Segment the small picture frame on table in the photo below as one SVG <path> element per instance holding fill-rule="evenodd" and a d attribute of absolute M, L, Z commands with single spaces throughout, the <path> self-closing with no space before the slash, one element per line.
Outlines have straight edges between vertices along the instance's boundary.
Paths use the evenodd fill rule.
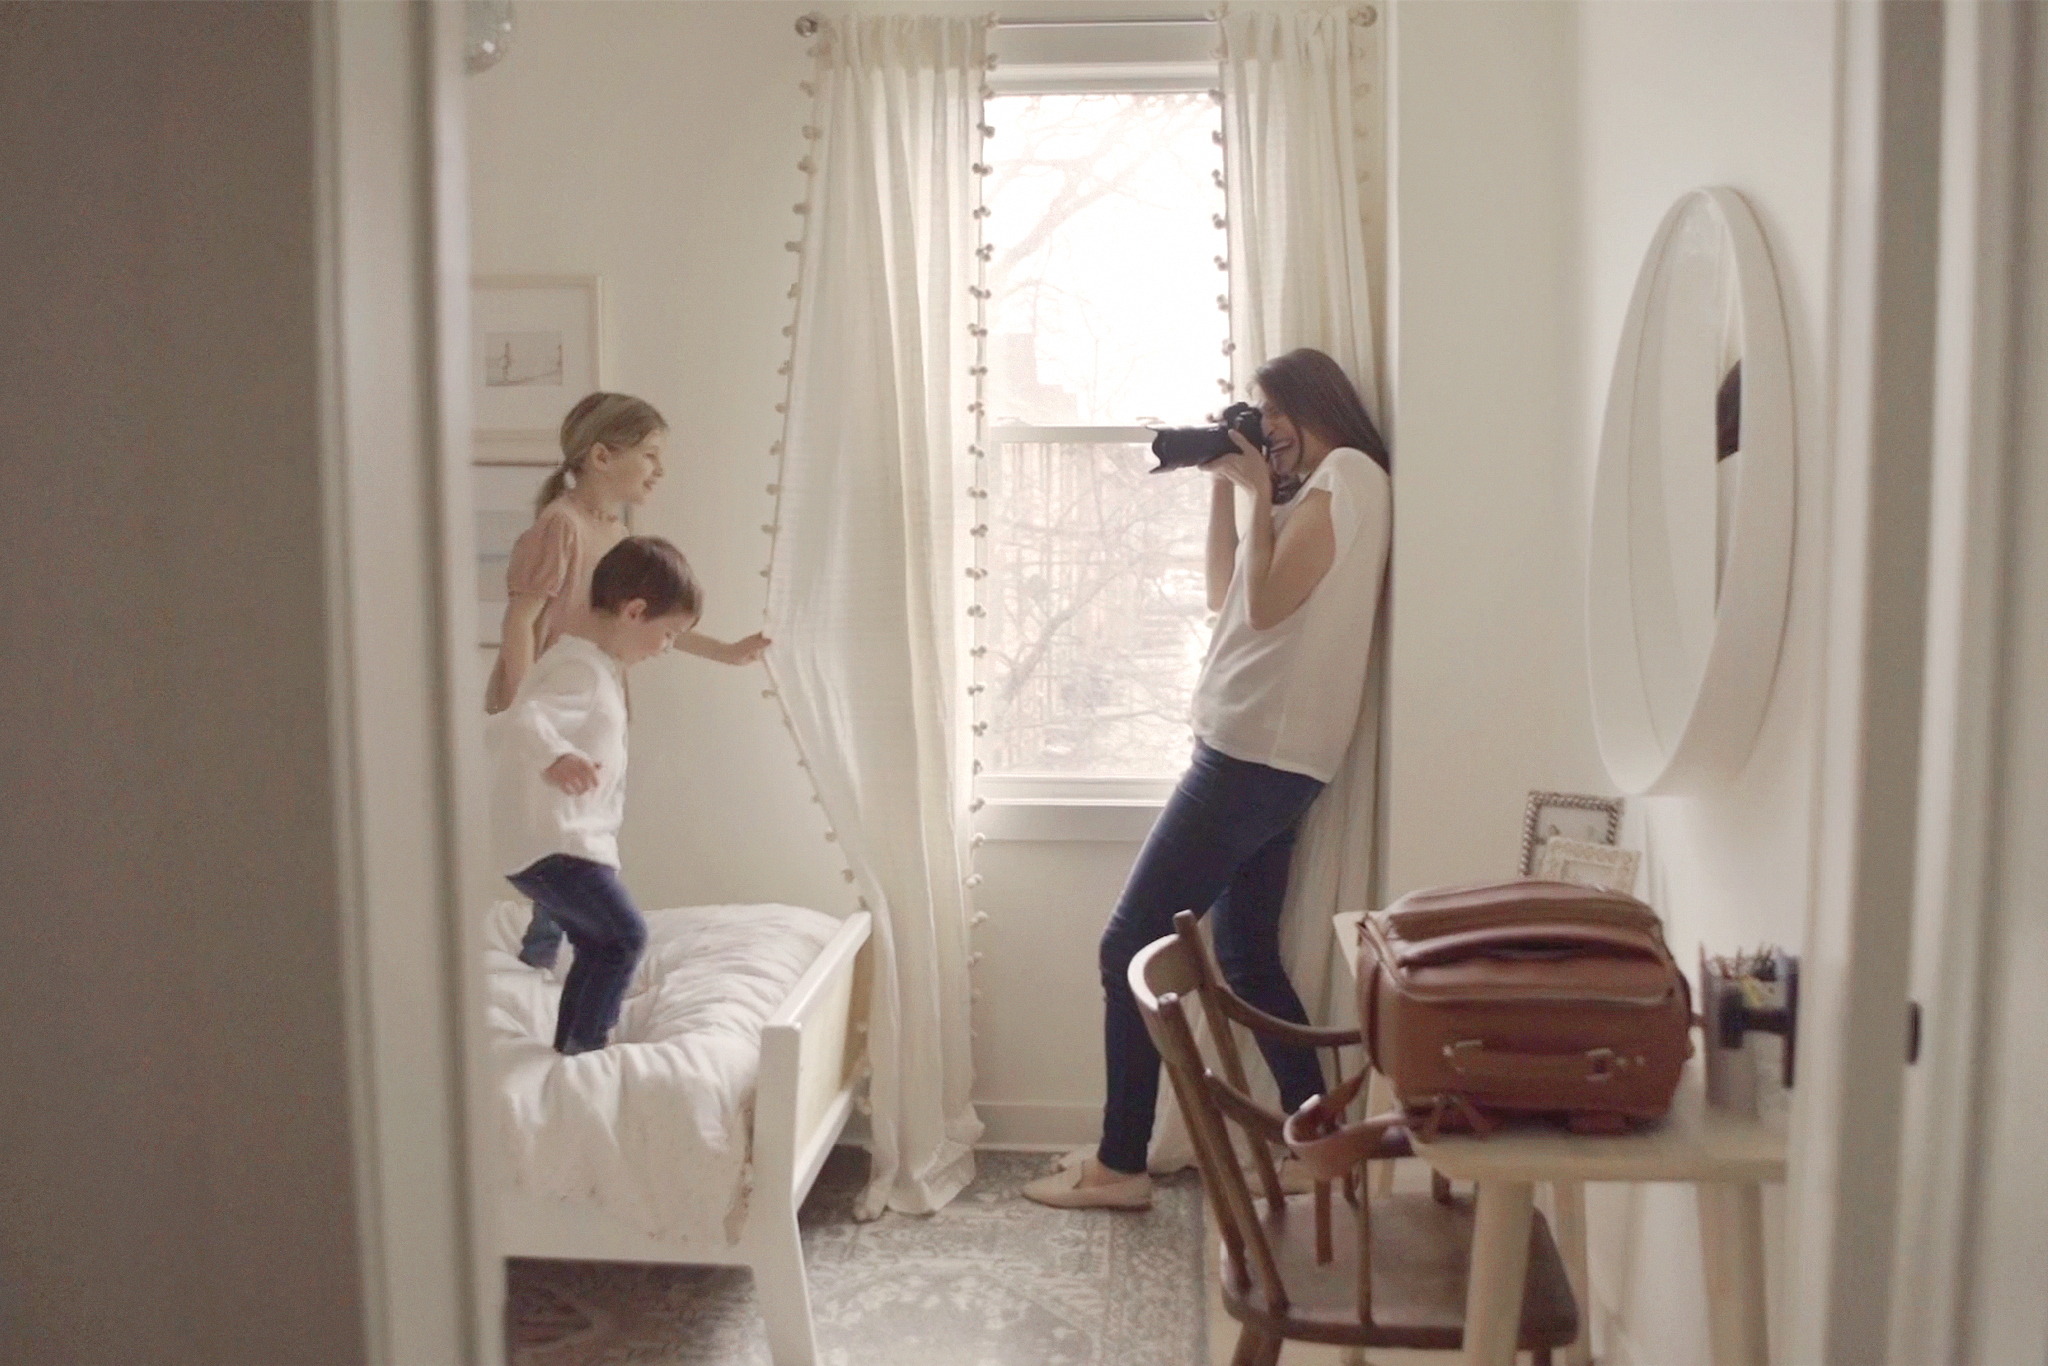
<path fill-rule="evenodd" d="M 595 275 L 474 276 L 472 283 L 471 359 L 473 423 L 479 434 L 554 438 L 568 409 L 583 396 L 601 388 L 601 283 Z"/>
<path fill-rule="evenodd" d="M 1565 882 L 1633 895 L 1640 857 L 1637 851 L 1557 836 L 1542 842 L 1533 875 L 1544 881 Z"/>
<path fill-rule="evenodd" d="M 549 473 L 562 462 L 554 438 L 492 436 L 478 433 L 472 463 L 472 488 L 474 501 L 478 645 L 494 651 L 499 645 L 507 598 L 507 571 L 513 544 L 534 520 L 536 499 Z"/>
<path fill-rule="evenodd" d="M 1521 856 L 1521 876 L 1535 876 L 1542 845 L 1548 840 L 1563 838 L 1596 845 L 1618 845 L 1623 807 L 1622 799 L 1578 794 L 1532 791 L 1526 803 Z"/>

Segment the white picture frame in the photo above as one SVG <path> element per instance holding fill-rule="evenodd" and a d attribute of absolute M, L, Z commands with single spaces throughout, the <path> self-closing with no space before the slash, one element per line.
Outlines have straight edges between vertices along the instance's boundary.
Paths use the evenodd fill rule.
<path fill-rule="evenodd" d="M 1622 799 L 1581 794 L 1532 791 L 1527 798 L 1523 831 L 1520 870 L 1523 877 L 1534 876 L 1539 847 L 1547 840 L 1561 838 L 1576 840 L 1591 844 L 1616 845 L 1619 839 L 1623 805 Z"/>
<path fill-rule="evenodd" d="M 1545 881 L 1573 883 L 1633 895 L 1640 862 L 1639 852 L 1603 844 L 1561 837 L 1542 840 L 1536 860 L 1534 876 Z"/>
<path fill-rule="evenodd" d="M 602 288 L 596 275 L 492 275 L 472 277 L 471 357 L 472 419 L 477 433 L 511 437 L 556 437 L 565 414 L 582 396 L 602 388 Z"/>
<path fill-rule="evenodd" d="M 507 603 L 506 575 L 512 546 L 534 520 L 536 499 L 548 473 L 561 463 L 554 437 L 492 437 L 479 435 L 471 468 L 474 506 L 478 645 L 495 651 L 501 643 L 502 622 Z"/>

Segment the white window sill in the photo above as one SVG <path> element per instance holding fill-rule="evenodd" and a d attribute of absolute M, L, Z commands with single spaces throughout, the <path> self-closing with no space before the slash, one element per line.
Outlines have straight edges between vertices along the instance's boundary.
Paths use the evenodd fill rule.
<path fill-rule="evenodd" d="M 1008 798 L 988 801 L 975 820 L 975 828 L 992 841 L 1079 842 L 1115 842 L 1140 843 L 1147 837 L 1164 804 L 1160 799 Z"/>

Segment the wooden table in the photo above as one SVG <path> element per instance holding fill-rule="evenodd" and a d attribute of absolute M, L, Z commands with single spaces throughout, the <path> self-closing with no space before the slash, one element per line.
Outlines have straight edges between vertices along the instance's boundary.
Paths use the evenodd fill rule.
<path fill-rule="evenodd" d="M 1513 1362 L 1535 1182 L 1551 1183 L 1556 1205 L 1557 1236 L 1581 1309 L 1582 1331 L 1566 1358 L 1576 1366 L 1589 1362 L 1591 1310 L 1586 1267 L 1582 1187 L 1590 1181 L 1693 1183 L 1698 1201 L 1712 1362 L 1717 1366 L 1768 1366 L 1761 1184 L 1785 1179 L 1785 1139 L 1760 1122 L 1707 1107 L 1698 1058 L 1687 1068 L 1669 1116 L 1658 1124 L 1619 1135 L 1577 1135 L 1553 1126 L 1513 1126 L 1480 1138 L 1463 1134 L 1415 1142 L 1416 1153 L 1437 1172 L 1477 1184 L 1474 1245 L 1467 1292 L 1464 1360 L 1474 1366 L 1508 1366 Z M 1334 918 L 1339 948 L 1355 979 L 1359 911 Z"/>

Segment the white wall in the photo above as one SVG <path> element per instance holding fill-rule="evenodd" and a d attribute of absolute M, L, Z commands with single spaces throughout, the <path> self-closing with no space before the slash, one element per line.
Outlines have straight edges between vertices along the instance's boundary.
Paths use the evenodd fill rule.
<path fill-rule="evenodd" d="M 1588 479 L 1607 373 L 1643 247 L 1671 201 L 1689 187 L 1716 183 L 1740 190 L 1757 211 L 1777 269 L 1790 341 L 1798 439 L 1794 557 L 1786 628 L 1770 704 L 1746 771 L 1725 791 L 1642 802 L 1647 894 L 1665 916 L 1672 945 L 1688 963 L 1702 942 L 1718 952 L 1771 941 L 1797 951 L 1805 938 L 1820 727 L 1818 713 L 1830 483 L 1827 327 L 1833 262 L 1838 17 L 1833 4 L 1779 0 L 1764 4 L 1584 5 L 1579 12 L 1577 75 L 1580 163 L 1579 238 L 1586 382 L 1580 396 Z M 1687 1258 L 1645 1262 L 1632 1254 L 1642 1246 L 1692 1246 L 1697 1219 L 1683 1190 L 1657 1187 L 1625 1218 L 1620 1200 L 1594 1201 L 1596 1282 L 1615 1290 L 1595 1312 L 1615 1315 L 1626 1336 L 1623 1359 L 1664 1363 L 1703 1361 L 1704 1302 Z M 1783 1245 L 1773 1218 L 1769 1241 Z"/>
<path fill-rule="evenodd" d="M 1521 802 L 1528 787 L 1610 792 L 1593 735 L 1584 670 L 1584 540 L 1600 418 L 1622 316 L 1650 233 L 1677 194 L 1701 184 L 1734 185 L 1756 206 L 1778 266 L 1790 332 L 1799 427 L 1797 540 L 1789 618 L 1771 704 L 1748 770 L 1725 792 L 1633 802 L 1626 841 L 1646 850 L 1643 893 L 1659 907 L 1682 961 L 1703 941 L 1720 951 L 1771 940 L 1797 950 L 1804 932 L 1818 726 L 1815 711 L 1827 500 L 1825 370 L 1835 145 L 1835 7 L 1828 3 L 1500 4 L 1408 0 L 1396 7 L 1394 29 L 1396 609 L 1392 666 L 1389 889 L 1496 875 L 1512 865 Z M 1591 1201 L 1597 1323 L 1603 1360 L 1678 1363 L 1704 1360 L 1704 1314 L 1693 1203 L 1683 1188 L 1596 1189 Z"/>
<path fill-rule="evenodd" d="M 1626 841 L 1646 850 L 1643 892 L 1659 909 L 1682 962 L 1703 942 L 1720 951 L 1771 940 L 1797 950 L 1803 937 L 1812 836 L 1828 465 L 1824 386 L 1836 136 L 1836 8 L 1829 3 L 1495 4 L 1410 0 L 1396 7 L 1395 75 L 1397 572 L 1390 889 L 1497 873 L 1511 856 L 1515 819 L 1525 787 L 1610 791 L 1593 738 L 1584 669 L 1584 540 L 1599 423 L 1622 315 L 1648 238 L 1673 199 L 1698 184 L 1733 185 L 1756 206 L 1776 261 L 1788 320 L 1798 415 L 1797 530 L 1789 620 L 1770 707 L 1747 771 L 1723 792 L 1633 802 Z M 1678 1364 L 1706 1359 L 1694 1204 L 1682 1187 L 1597 1188 L 1591 1197 L 1596 1325 L 1602 1359 Z"/>
<path fill-rule="evenodd" d="M 1510 876 L 1517 872 L 1523 807 L 1529 789 L 1596 790 L 1603 784 L 1587 715 L 1578 631 L 1580 574 L 1569 479 L 1577 361 L 1571 277 L 1575 173 L 1571 102 L 1571 9 L 1550 0 L 1454 3 L 1399 3 L 1392 13 L 1390 146 L 1393 202 L 1390 328 L 1395 503 L 1388 734 L 1387 892 Z"/>
<path fill-rule="evenodd" d="M 1650 890 L 1682 948 L 1709 930 L 1718 945 L 1775 941 L 1796 948 L 1804 933 L 1817 734 L 1816 706 L 1829 483 L 1825 332 L 1831 274 L 1837 89 L 1835 7 L 1807 0 L 1737 5 L 1685 0 L 1659 5 L 1584 5 L 1579 12 L 1577 71 L 1580 181 L 1578 205 L 1583 363 L 1578 508 L 1589 507 L 1591 460 L 1620 323 L 1644 248 L 1662 215 L 1683 190 L 1705 184 L 1731 185 L 1756 208 L 1777 269 L 1792 355 L 1798 446 L 1794 559 L 1787 625 L 1769 707 L 1750 762 L 1738 783 L 1724 791 L 1647 802 Z"/>
<path fill-rule="evenodd" d="M 0 764 L 0 859 L 5 866 L 0 1022 L 10 1057 L 0 1117 L 0 1360 L 43 1363 L 357 1363 L 368 1356 L 338 920 L 337 776 L 330 748 L 316 293 L 314 21 L 311 6 L 13 5 L 0 14 L 0 260 L 0 525 L 6 757 Z"/>
<path fill-rule="evenodd" d="M 606 290 L 603 384 L 651 400 L 672 423 L 667 476 L 636 518 L 636 529 L 671 537 L 691 559 L 708 593 L 702 630 L 729 640 L 759 628 L 763 609 L 773 443 L 780 435 L 781 376 L 796 258 L 783 247 L 802 227 L 791 207 L 801 198 L 806 44 L 791 31 L 798 3 L 597 3 L 522 4 L 509 56 L 469 81 L 473 268 L 480 273 L 595 272 Z M 776 707 L 760 696 L 766 674 L 678 656 L 636 670 L 633 758 L 624 848 L 627 876 L 645 903 L 780 899 L 840 913 L 849 900 Z"/>
<path fill-rule="evenodd" d="M 668 474 L 635 525 L 675 540 L 696 567 L 709 595 L 704 630 L 731 639 L 761 623 L 773 443 L 780 435 L 781 376 L 796 259 L 783 244 L 798 235 L 807 99 L 797 87 L 811 72 L 806 42 L 792 31 L 806 3 L 584 3 L 522 3 L 513 48 L 497 67 L 469 80 L 474 267 L 481 273 L 597 272 L 607 289 L 605 384 L 649 398 L 673 423 Z M 777 899 L 843 913 L 852 897 L 775 705 L 761 697 L 766 675 L 677 656 L 636 670 L 633 760 L 623 850 L 628 880 L 646 905 Z M 978 933 L 977 1088 L 993 1141 L 1081 1142 L 1098 1124 L 1102 1074 L 1095 942 L 1136 849 L 1132 845 L 989 844 L 983 852 L 978 905 L 991 918 Z"/>

